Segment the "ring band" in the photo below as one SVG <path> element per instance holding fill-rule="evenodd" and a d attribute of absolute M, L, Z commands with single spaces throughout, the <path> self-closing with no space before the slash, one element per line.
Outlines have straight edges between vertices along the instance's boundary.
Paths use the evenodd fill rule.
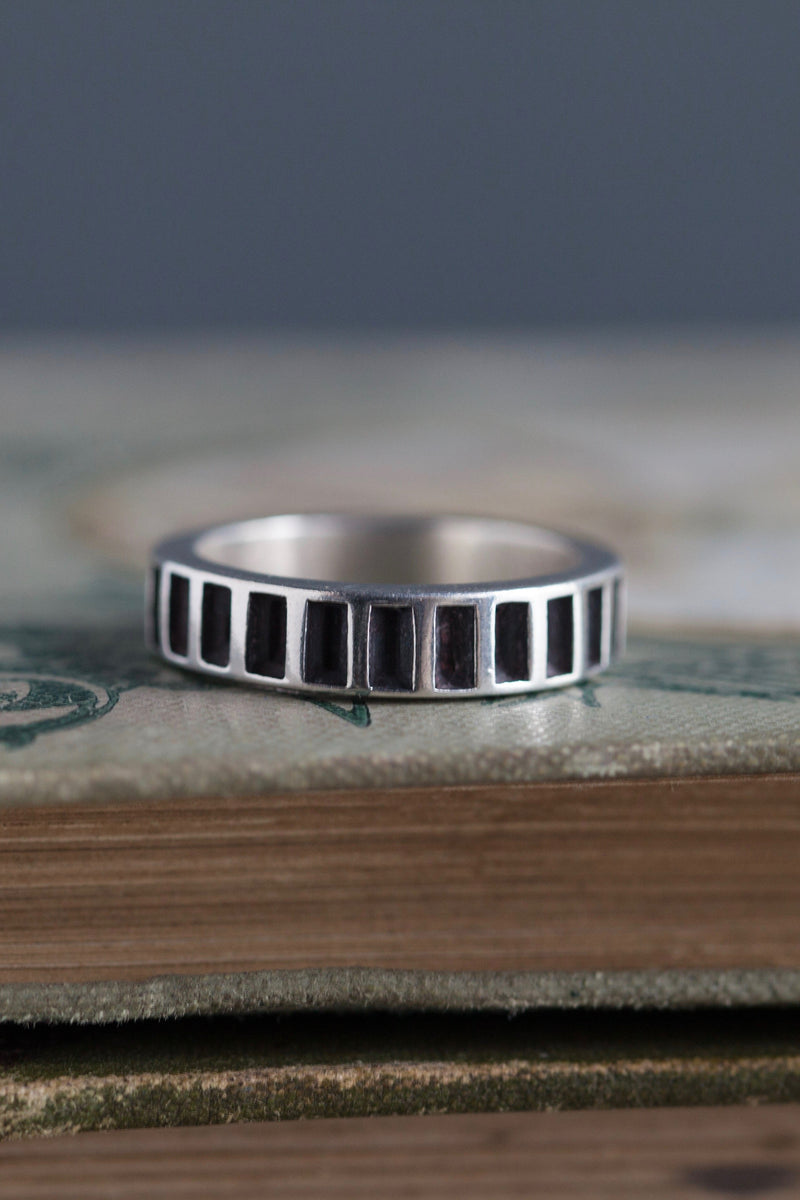
<path fill-rule="evenodd" d="M 456 516 L 400 517 L 307 514 L 272 516 L 203 530 L 162 542 L 154 551 L 147 587 L 147 639 L 168 662 L 215 676 L 288 691 L 411 698 L 447 698 L 498 695 L 567 686 L 604 670 L 623 650 L 625 617 L 624 576 L 620 560 L 607 549 L 517 521 Z"/>

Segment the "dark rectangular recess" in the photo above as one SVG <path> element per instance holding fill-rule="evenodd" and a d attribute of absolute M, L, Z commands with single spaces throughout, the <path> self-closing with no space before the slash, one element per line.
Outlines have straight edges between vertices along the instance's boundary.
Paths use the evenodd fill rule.
<path fill-rule="evenodd" d="M 370 609 L 369 628 L 369 684 L 372 689 L 390 691 L 409 691 L 413 689 L 415 645 L 413 611 L 411 607 L 375 605 Z"/>
<path fill-rule="evenodd" d="M 473 605 L 439 606 L 436 610 L 436 649 L 435 682 L 436 688 L 444 690 L 467 689 L 475 687 L 475 636 L 476 610 Z"/>
<path fill-rule="evenodd" d="M 161 584 L 161 571 L 159 566 L 151 568 L 150 599 L 150 636 L 152 643 L 156 646 L 160 645 L 160 606 Z"/>
<path fill-rule="evenodd" d="M 548 642 L 547 673 L 548 677 L 569 674 L 573 671 L 574 638 L 573 597 L 569 595 L 550 600 L 547 605 L 548 619 Z"/>
<path fill-rule="evenodd" d="M 169 610 L 169 643 L 171 651 L 175 654 L 186 657 L 188 653 L 189 599 L 189 579 L 180 575 L 172 574 L 170 581 Z"/>
<path fill-rule="evenodd" d="M 587 667 L 591 668 L 600 665 L 602 654 L 602 626 L 603 604 L 603 590 L 601 586 L 587 591 L 587 609 L 586 613 L 587 625 Z"/>
<path fill-rule="evenodd" d="M 201 629 L 201 656 L 204 661 L 212 665 L 223 667 L 228 665 L 230 658 L 231 606 L 231 589 L 227 586 L 211 583 L 205 583 L 203 591 Z"/>
<path fill-rule="evenodd" d="M 529 604 L 525 602 L 510 602 L 497 605 L 495 612 L 495 677 L 497 682 L 506 682 L 530 679 L 530 659 Z"/>
<path fill-rule="evenodd" d="M 285 597 L 276 595 L 255 592 L 250 594 L 248 604 L 245 661 L 246 670 L 251 673 L 274 678 L 285 677 L 287 604 Z"/>
<path fill-rule="evenodd" d="M 333 601 L 308 601 L 306 607 L 305 647 L 303 677 L 306 683 L 342 687 L 347 686 L 347 657 L 348 651 L 347 604 Z"/>

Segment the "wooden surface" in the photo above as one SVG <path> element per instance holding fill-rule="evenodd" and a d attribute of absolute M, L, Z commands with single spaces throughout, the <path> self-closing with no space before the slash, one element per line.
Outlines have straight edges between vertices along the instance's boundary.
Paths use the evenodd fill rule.
<path fill-rule="evenodd" d="M 0 1196 L 21 1200 L 114 1198 L 118 1200 L 154 1200 L 213 1195 L 247 1200 L 266 1197 L 319 1198 L 416 1198 L 584 1200 L 716 1200 L 727 1197 L 780 1200 L 800 1196 L 800 1106 L 754 1108 L 668 1109 L 651 1111 L 380 1118 L 101 1133 L 0 1145 Z"/>
<path fill-rule="evenodd" d="M 295 794 L 209 802 L 20 808 L 0 813 L 0 982 L 143 978 L 156 973 L 197 973 L 281 968 L 353 966 L 461 970 L 795 967 L 800 965 L 800 787 L 797 775 L 722 779 Z"/>

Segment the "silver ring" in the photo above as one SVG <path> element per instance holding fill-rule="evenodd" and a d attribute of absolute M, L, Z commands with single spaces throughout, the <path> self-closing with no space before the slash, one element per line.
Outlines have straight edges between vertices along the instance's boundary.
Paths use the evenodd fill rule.
<path fill-rule="evenodd" d="M 618 557 L 601 547 L 516 521 L 458 516 L 400 517 L 307 514 L 274 516 L 202 530 L 162 542 L 154 551 L 147 587 L 147 633 L 149 644 L 171 663 L 210 675 L 293 692 L 424 698 L 492 696 L 571 685 L 604 670 L 624 649 L 624 575 Z"/>

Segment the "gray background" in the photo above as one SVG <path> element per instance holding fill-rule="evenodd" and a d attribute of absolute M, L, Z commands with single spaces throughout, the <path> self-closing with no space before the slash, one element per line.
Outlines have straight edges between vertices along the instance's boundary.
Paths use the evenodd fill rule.
<path fill-rule="evenodd" d="M 248 2 L 244 0 L 5 0 L 0 5 L 0 329 L 119 330 L 231 327 L 390 328 L 792 320 L 800 314 L 800 161 L 800 4 L 778 0 L 559 0 L 515 2 L 508 0 L 343 0 Z"/>

